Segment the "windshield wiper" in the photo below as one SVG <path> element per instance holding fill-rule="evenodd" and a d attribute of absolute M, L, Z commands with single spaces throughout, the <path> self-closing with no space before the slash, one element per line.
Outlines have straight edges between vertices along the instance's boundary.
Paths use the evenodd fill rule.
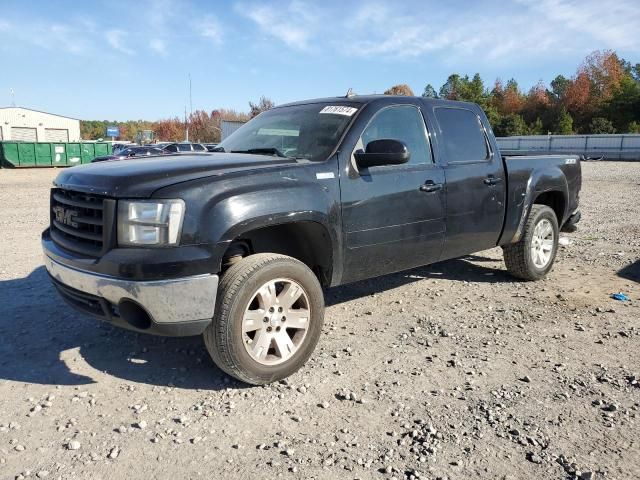
<path fill-rule="evenodd" d="M 274 155 L 280 157 L 289 158 L 276 148 L 270 147 L 266 148 L 254 148 L 245 150 L 241 150 L 231 151 L 230 153 L 252 154 L 265 155 Z"/>

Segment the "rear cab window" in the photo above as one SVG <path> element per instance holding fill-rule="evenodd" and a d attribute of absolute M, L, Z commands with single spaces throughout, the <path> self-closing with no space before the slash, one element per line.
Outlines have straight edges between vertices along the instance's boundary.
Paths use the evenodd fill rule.
<path fill-rule="evenodd" d="M 434 112 L 440 128 L 441 142 L 444 146 L 445 155 L 448 163 L 468 163 L 489 161 L 491 153 L 484 128 L 478 115 L 469 109 L 457 107 L 437 107 Z"/>

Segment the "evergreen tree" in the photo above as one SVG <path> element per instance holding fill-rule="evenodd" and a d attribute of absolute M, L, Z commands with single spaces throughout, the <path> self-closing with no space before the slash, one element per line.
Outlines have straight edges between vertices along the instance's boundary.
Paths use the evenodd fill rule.
<path fill-rule="evenodd" d="M 427 85 L 426 85 L 422 94 L 422 97 L 427 98 L 438 98 L 438 95 L 434 87 L 430 84 L 429 84 Z"/>
<path fill-rule="evenodd" d="M 589 127 L 590 133 L 595 134 L 612 134 L 616 133 L 616 129 L 614 128 L 613 123 L 609 120 L 605 118 L 601 117 L 596 117 L 591 120 Z"/>
<path fill-rule="evenodd" d="M 562 107 L 557 122 L 556 131 L 555 133 L 562 135 L 569 135 L 573 134 L 573 119 L 571 115 L 567 111 L 564 107 Z"/>

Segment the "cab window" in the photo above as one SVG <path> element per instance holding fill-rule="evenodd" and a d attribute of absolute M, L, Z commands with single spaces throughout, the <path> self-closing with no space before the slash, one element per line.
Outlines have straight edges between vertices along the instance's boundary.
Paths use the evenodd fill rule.
<path fill-rule="evenodd" d="M 432 163 L 432 157 L 428 142 L 424 120 L 419 109 L 410 105 L 400 105 L 385 108 L 376 114 L 361 135 L 361 148 L 365 148 L 368 143 L 374 140 L 385 139 L 392 139 L 401 141 L 405 143 L 410 153 L 409 164 L 419 164 Z"/>
<path fill-rule="evenodd" d="M 435 109 L 435 113 L 442 135 L 446 156 L 448 163 L 463 163 L 485 161 L 489 159 L 490 154 L 484 129 L 478 115 L 470 110 L 462 108 L 455 108 L 441 107 Z"/>

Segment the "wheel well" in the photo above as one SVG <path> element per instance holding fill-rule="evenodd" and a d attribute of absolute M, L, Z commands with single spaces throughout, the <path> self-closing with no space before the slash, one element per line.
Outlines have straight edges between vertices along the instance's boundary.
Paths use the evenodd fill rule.
<path fill-rule="evenodd" d="M 236 261 L 245 256 L 258 253 L 276 253 L 286 255 L 298 259 L 307 265 L 316 274 L 322 286 L 327 286 L 331 283 L 332 268 L 333 264 L 331 239 L 327 230 L 322 224 L 311 221 L 295 222 L 265 227 L 247 232 L 238 237 L 230 244 L 223 257 L 223 269 L 227 268 Z"/>
<path fill-rule="evenodd" d="M 563 219 L 565 208 L 565 201 L 564 196 L 562 192 L 556 191 L 551 191 L 545 192 L 537 196 L 533 203 L 545 205 L 551 208 L 555 212 L 559 227 L 561 226 Z"/>

